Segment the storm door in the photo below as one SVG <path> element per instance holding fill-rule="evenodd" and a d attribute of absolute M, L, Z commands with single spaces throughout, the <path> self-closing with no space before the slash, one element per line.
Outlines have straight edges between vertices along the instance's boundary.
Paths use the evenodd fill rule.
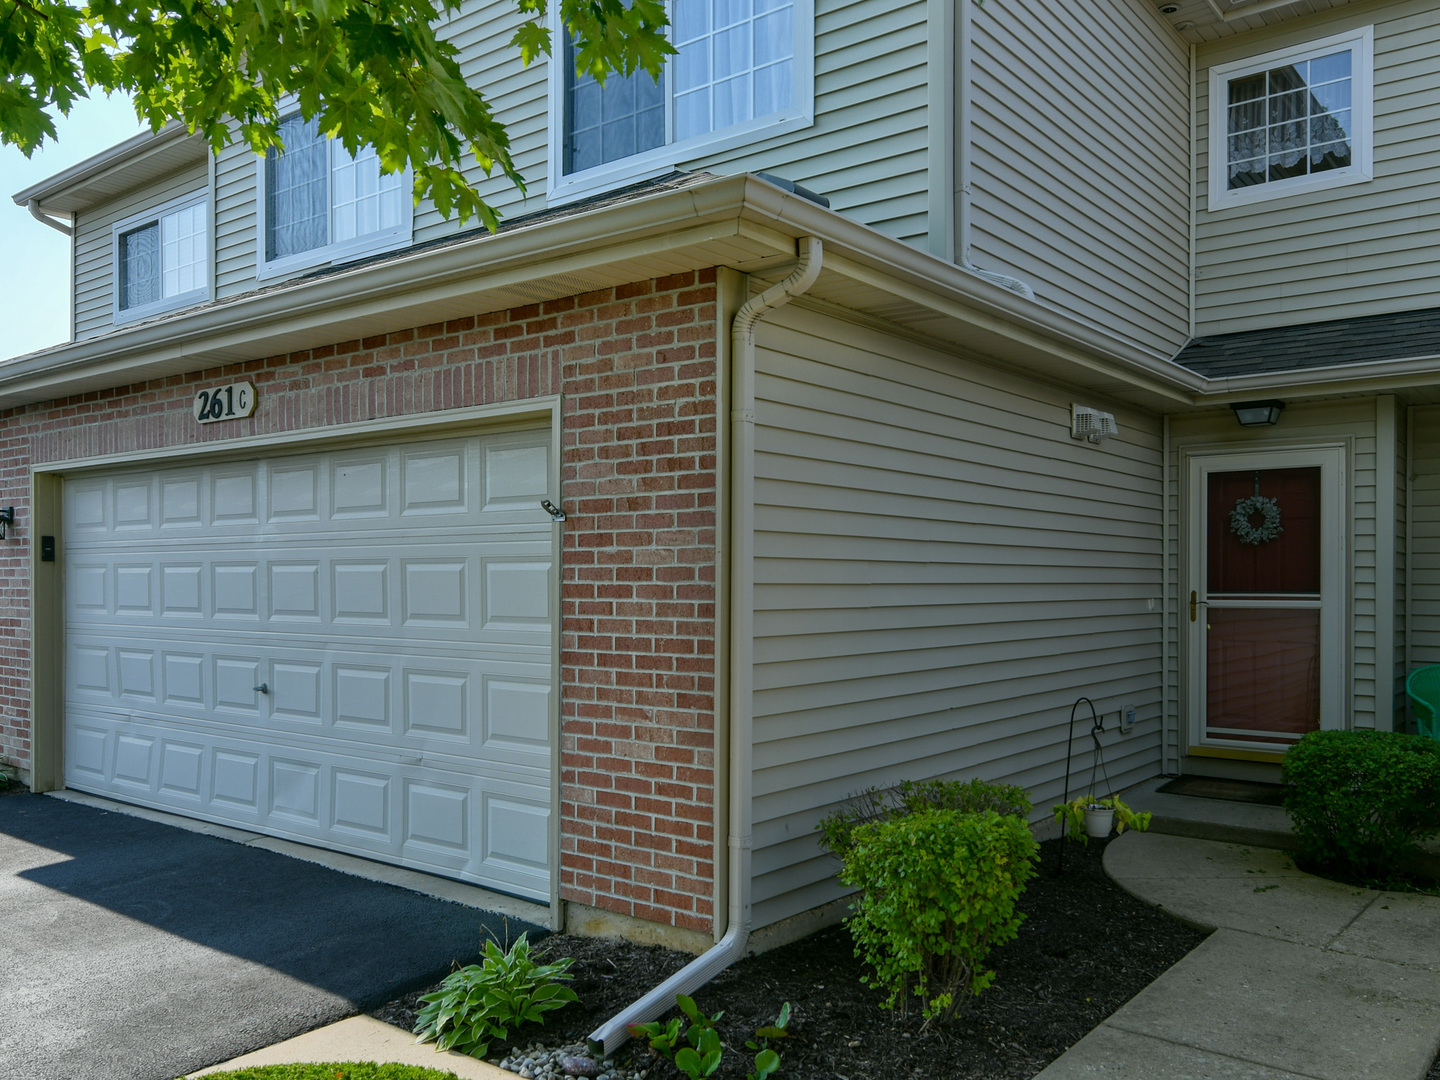
<path fill-rule="evenodd" d="M 1344 726 L 1341 705 L 1346 660 L 1341 634 L 1342 451 L 1334 450 L 1193 459 L 1191 472 L 1193 520 L 1191 571 L 1185 612 L 1190 630 L 1191 747 L 1263 753 L 1282 751 L 1311 729 Z"/>

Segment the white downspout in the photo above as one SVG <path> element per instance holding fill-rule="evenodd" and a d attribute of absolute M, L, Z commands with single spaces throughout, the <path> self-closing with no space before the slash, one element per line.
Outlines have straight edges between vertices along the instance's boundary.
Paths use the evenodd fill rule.
<path fill-rule="evenodd" d="M 731 360 L 735 388 L 731 415 L 734 495 L 731 514 L 730 733 L 728 753 L 730 818 L 727 926 L 723 937 L 715 945 L 589 1034 L 591 1044 L 602 1044 L 606 1056 L 629 1038 L 628 1026 L 653 1020 L 674 1006 L 676 994 L 692 994 L 745 954 L 751 925 L 753 658 L 755 378 L 754 373 L 754 326 L 764 314 L 810 289 L 819 275 L 823 260 L 823 244 L 817 237 L 802 237 L 798 242 L 800 263 L 786 278 L 745 302 L 732 322 Z"/>
<path fill-rule="evenodd" d="M 1025 282 L 1012 276 L 980 268 L 971 263 L 972 197 L 973 59 L 973 35 L 972 30 L 973 0 L 958 0 L 958 34 L 956 71 L 955 76 L 959 92 L 956 150 L 959 161 L 959 204 L 958 215 L 959 240 L 956 251 L 957 264 L 971 273 L 1033 301 L 1035 297 L 1033 289 Z"/>

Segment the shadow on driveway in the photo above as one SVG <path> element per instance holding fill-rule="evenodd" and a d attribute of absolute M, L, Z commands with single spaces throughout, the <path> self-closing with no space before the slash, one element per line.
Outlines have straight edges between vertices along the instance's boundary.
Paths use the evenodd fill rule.
<path fill-rule="evenodd" d="M 474 959 L 487 926 L 503 939 L 507 929 L 503 917 L 337 872 L 314 864 L 145 820 L 27 793 L 0 798 L 0 1080 L 167 1080 L 390 1000 Z M 533 941 L 546 931 L 511 918 L 508 934 L 529 930 Z"/>

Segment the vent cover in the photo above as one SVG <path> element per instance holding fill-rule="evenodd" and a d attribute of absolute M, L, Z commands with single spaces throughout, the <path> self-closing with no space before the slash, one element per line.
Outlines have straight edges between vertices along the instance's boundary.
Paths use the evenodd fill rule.
<path fill-rule="evenodd" d="M 1072 418 L 1071 437 L 1075 439 L 1084 439 L 1093 444 L 1097 444 L 1118 434 L 1118 428 L 1113 414 L 1072 403 Z"/>

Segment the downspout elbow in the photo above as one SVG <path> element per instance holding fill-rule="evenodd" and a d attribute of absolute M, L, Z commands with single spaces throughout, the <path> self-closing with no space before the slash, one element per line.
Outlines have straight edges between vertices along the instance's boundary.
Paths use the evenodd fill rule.
<path fill-rule="evenodd" d="M 716 944 L 590 1033 L 588 1042 L 608 1055 L 629 1038 L 629 1026 L 653 1021 L 674 1006 L 677 994 L 690 995 L 746 954 L 751 926 L 752 776 L 752 742 L 753 720 L 748 694 L 732 694 L 728 758 L 730 800 L 729 879 L 725 933 Z M 748 433 L 736 443 L 741 475 L 753 475 L 754 392 L 752 376 L 755 326 L 762 316 L 810 289 L 818 277 L 823 264 L 823 243 L 816 237 L 802 237 L 798 242 L 799 264 L 786 278 L 746 301 L 737 312 L 731 326 L 731 355 L 734 377 L 741 390 L 735 399 L 733 423 Z M 736 565 L 730 593 L 739 606 L 749 604 L 753 583 L 749 557 L 754 548 L 749 543 L 732 545 Z M 750 641 L 752 629 L 745 611 L 732 614 L 732 629 L 739 623 L 730 655 L 732 671 L 747 670 L 751 660 Z M 748 535 L 754 521 L 737 513 L 740 534 Z"/>
<path fill-rule="evenodd" d="M 42 210 L 38 199 L 30 199 L 27 204 L 28 211 L 34 219 L 62 233 L 68 237 L 73 237 L 74 233 L 73 227 L 47 215 Z"/>

